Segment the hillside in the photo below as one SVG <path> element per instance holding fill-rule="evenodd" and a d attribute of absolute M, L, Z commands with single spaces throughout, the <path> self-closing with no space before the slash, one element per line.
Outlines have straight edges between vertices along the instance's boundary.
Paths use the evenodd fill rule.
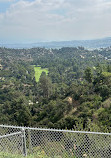
<path fill-rule="evenodd" d="M 88 50 L 83 47 L 68 47 L 57 49 L 48 49 L 42 48 L 36 47 L 38 48 L 24 49 L 18 49 L 0 48 L 0 117 L 0 124 L 9 124 L 29 126 L 37 126 L 53 128 L 66 128 L 71 129 L 76 127 L 85 129 L 89 130 L 93 130 L 110 131 L 111 123 L 111 115 L 110 117 L 111 109 L 111 47 L 92 50 Z M 35 77 L 34 65 L 39 66 L 44 69 L 48 68 L 48 75 L 43 71 L 37 83 Z"/>

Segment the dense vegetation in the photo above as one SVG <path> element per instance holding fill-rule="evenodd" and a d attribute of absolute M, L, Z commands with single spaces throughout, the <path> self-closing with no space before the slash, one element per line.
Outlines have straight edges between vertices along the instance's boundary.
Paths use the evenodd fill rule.
<path fill-rule="evenodd" d="M 66 128 L 71 129 L 76 127 L 80 129 L 104 131 L 110 131 L 111 123 L 111 58 L 111 47 L 97 50 L 87 50 L 83 47 L 73 48 L 69 48 L 65 47 L 67 48 L 55 49 L 36 48 L 28 49 L 14 49 L 0 48 L 0 117 L 0 124 L 9 124 L 27 126 L 36 126 L 52 128 Z M 47 68 L 49 71 L 47 76 L 43 71 L 38 82 L 36 82 L 35 78 L 34 65 L 38 65 L 42 68 Z"/>

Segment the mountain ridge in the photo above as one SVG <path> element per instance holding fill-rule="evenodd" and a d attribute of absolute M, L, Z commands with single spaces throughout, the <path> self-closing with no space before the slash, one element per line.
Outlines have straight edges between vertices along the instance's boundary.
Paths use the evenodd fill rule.
<path fill-rule="evenodd" d="M 111 37 L 107 37 L 105 38 L 98 39 L 86 40 L 79 40 L 63 41 L 59 41 L 43 42 L 27 43 L 18 43 L 10 44 L 6 43 L 4 44 L 0 44 L 0 47 L 15 48 L 28 48 L 26 49 L 36 47 L 55 48 L 70 47 L 77 47 L 82 46 L 82 47 L 95 49 L 100 48 L 110 47 L 111 45 Z"/>

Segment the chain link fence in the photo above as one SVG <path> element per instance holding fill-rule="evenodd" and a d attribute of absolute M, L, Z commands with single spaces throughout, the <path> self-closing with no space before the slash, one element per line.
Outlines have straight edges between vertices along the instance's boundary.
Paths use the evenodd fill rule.
<path fill-rule="evenodd" d="M 83 157 L 92 158 L 111 158 L 111 133 L 103 133 L 93 132 L 77 131 L 61 130 L 51 129 L 31 128 L 22 127 L 10 126 L 0 125 L 0 153 L 2 156 L 4 152 L 6 155 L 6 153 L 14 155 L 14 158 L 16 158 L 19 154 L 19 158 L 23 156 L 25 156 L 29 158 L 85 158 Z"/>

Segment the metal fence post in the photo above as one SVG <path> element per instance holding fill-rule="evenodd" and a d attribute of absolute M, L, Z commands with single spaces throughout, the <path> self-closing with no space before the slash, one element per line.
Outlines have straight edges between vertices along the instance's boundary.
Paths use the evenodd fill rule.
<path fill-rule="evenodd" d="M 29 127 L 28 130 L 28 137 L 29 149 L 30 155 L 32 152 L 32 146 L 31 137 L 31 133 Z"/>
<path fill-rule="evenodd" d="M 22 128 L 22 146 L 23 154 L 26 158 L 27 154 L 26 141 L 25 131 L 25 130 L 26 129 Z"/>

